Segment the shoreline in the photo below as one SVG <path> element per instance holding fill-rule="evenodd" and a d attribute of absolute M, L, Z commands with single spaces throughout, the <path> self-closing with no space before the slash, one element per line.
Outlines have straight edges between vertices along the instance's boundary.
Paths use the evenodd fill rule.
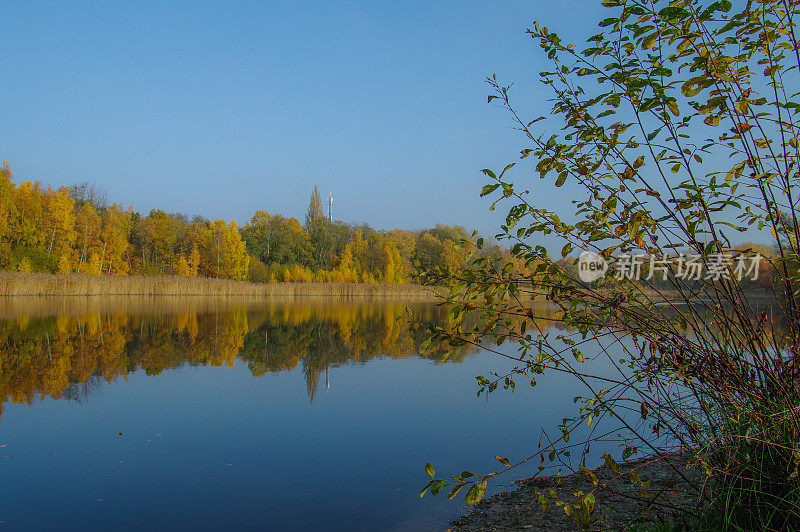
<path fill-rule="evenodd" d="M 267 297 L 329 297 L 352 298 L 398 298 L 436 301 L 434 288 L 415 284 L 320 283 L 255 283 L 200 277 L 158 276 L 94 276 L 79 274 L 55 274 L 0 271 L 0 298 L 32 297 L 152 296 L 201 296 L 230 297 L 244 296 Z"/>
<path fill-rule="evenodd" d="M 476 532 L 487 530 L 520 531 L 581 531 L 587 529 L 567 519 L 563 506 L 556 505 L 553 491 L 563 501 L 570 503 L 575 500 L 574 494 L 577 490 L 587 494 L 593 491 L 596 499 L 594 515 L 602 521 L 589 526 L 593 529 L 624 529 L 653 525 L 659 519 L 671 520 L 681 510 L 687 510 L 697 503 L 700 494 L 694 487 L 702 484 L 706 474 L 697 468 L 687 469 L 685 458 L 673 456 L 657 462 L 650 458 L 643 458 L 619 464 L 620 476 L 601 464 L 592 471 L 598 480 L 597 485 L 580 473 L 561 476 L 535 477 L 515 481 L 516 487 L 512 492 L 505 491 L 476 503 L 467 513 L 451 523 L 451 531 Z M 634 470 L 647 485 L 639 488 L 633 485 L 628 476 Z M 544 513 L 539 494 L 546 495 L 549 506 L 548 511 Z"/>

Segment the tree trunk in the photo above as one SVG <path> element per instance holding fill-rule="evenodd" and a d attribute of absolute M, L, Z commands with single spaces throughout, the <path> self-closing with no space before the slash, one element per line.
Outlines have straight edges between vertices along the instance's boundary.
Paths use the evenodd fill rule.
<path fill-rule="evenodd" d="M 52 249 L 54 241 L 55 234 L 57 225 L 57 223 L 54 223 L 53 232 L 52 230 L 50 245 L 49 244 L 48 254 L 52 253 Z"/>
<path fill-rule="evenodd" d="M 106 242 L 104 242 L 103 253 L 102 251 L 101 259 L 99 267 L 100 274 L 102 271 L 104 260 L 104 256 L 106 248 Z"/>

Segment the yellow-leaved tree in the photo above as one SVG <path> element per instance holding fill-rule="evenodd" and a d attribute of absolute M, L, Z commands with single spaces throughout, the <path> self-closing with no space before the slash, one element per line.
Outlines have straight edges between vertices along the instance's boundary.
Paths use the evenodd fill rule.
<path fill-rule="evenodd" d="M 124 256 L 128 250 L 131 227 L 132 209 L 125 210 L 119 205 L 115 203 L 105 211 L 103 218 L 102 230 L 100 238 L 103 244 L 103 251 L 101 255 L 100 268 L 106 273 L 118 275 L 126 275 L 129 269 L 129 265 Z"/>
<path fill-rule="evenodd" d="M 5 266 L 3 258 L 7 257 L 11 246 L 10 239 L 12 211 L 14 207 L 12 200 L 12 196 L 13 188 L 11 167 L 5 160 L 0 167 L 0 267 Z"/>
<path fill-rule="evenodd" d="M 101 246 L 100 241 L 101 219 L 90 202 L 84 202 L 77 210 L 76 214 L 75 227 L 77 238 L 77 245 L 73 255 L 73 262 L 77 264 L 78 271 L 85 274 L 98 275 L 100 272 L 100 256 L 98 251 Z"/>
<path fill-rule="evenodd" d="M 44 209 L 43 192 L 38 182 L 23 182 L 11 190 L 11 196 L 15 209 L 10 221 L 9 237 L 12 246 L 34 247 L 40 245 L 47 246 L 50 241 L 47 237 L 53 232 L 52 224 L 48 224 L 44 217 Z"/>
<path fill-rule="evenodd" d="M 247 280 L 249 260 L 244 242 L 238 229 L 238 225 L 233 221 L 227 223 L 223 220 L 216 220 L 212 222 L 207 222 L 202 230 L 202 242 L 203 250 L 201 254 L 200 267 L 202 272 L 207 276 L 235 280 Z"/>
<path fill-rule="evenodd" d="M 54 192 L 49 186 L 44 196 L 45 216 L 50 232 L 48 239 L 48 252 L 54 254 L 58 259 L 58 272 L 67 273 L 72 271 L 74 263 L 71 258 L 76 237 L 74 207 L 74 200 L 69 194 L 69 190 L 65 187 L 61 187 Z"/>
<path fill-rule="evenodd" d="M 177 275 L 184 277 L 189 277 L 190 273 L 188 264 L 187 260 L 184 256 L 180 256 L 176 267 L 176 271 Z"/>
<path fill-rule="evenodd" d="M 187 259 L 188 271 L 189 276 L 197 276 L 199 273 L 200 258 L 200 254 L 198 248 L 194 243 L 192 251 Z"/>

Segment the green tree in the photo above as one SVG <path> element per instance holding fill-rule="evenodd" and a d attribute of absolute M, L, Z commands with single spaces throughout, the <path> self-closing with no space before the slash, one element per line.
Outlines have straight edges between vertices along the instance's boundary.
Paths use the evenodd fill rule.
<path fill-rule="evenodd" d="M 286 218 L 280 215 L 270 215 L 264 211 L 257 211 L 248 225 L 242 229 L 242 237 L 246 244 L 250 255 L 259 259 L 266 264 L 274 263 L 283 264 L 290 264 L 295 263 L 307 266 L 311 265 L 313 261 L 310 237 L 295 218 Z"/>
<path fill-rule="evenodd" d="M 456 243 L 460 242 L 460 241 L 469 239 L 471 235 L 467 231 L 464 226 L 457 225 L 455 226 L 451 226 L 444 224 L 437 224 L 435 228 L 431 229 L 429 232 L 438 238 L 442 241 L 449 240 Z"/>
<path fill-rule="evenodd" d="M 436 236 L 427 231 L 420 234 L 417 241 L 416 252 L 416 260 L 419 268 L 426 269 L 432 269 L 440 265 L 440 259 L 444 250 L 441 240 Z"/>
<path fill-rule="evenodd" d="M 317 185 L 314 185 L 311 195 L 308 208 L 307 208 L 305 220 L 305 228 L 308 233 L 312 233 L 314 231 L 316 224 L 325 218 L 324 212 L 323 210 L 321 196 Z"/>
<path fill-rule="evenodd" d="M 312 248 L 314 265 L 325 269 L 332 268 L 337 258 L 337 252 L 341 253 L 344 243 L 340 238 L 345 224 L 334 224 L 325 216 L 320 193 L 318 187 L 314 185 L 305 219 L 305 230 L 309 235 Z"/>

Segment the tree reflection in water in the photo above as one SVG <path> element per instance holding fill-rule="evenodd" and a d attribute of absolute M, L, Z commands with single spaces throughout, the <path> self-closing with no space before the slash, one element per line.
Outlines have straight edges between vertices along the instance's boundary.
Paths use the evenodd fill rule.
<path fill-rule="evenodd" d="M 442 324 L 446 319 L 446 310 L 432 304 L 385 301 L 362 302 L 327 300 L 286 301 L 270 303 L 232 300 L 204 301 L 187 299 L 167 301 L 163 299 L 148 300 L 75 301 L 71 304 L 37 301 L 0 307 L 0 402 L 31 403 L 38 397 L 82 401 L 89 398 L 106 383 L 111 383 L 131 372 L 143 370 L 150 376 L 185 365 L 232 366 L 238 361 L 244 363 L 255 377 L 302 367 L 309 398 L 313 401 L 321 377 L 330 367 L 364 363 L 377 357 L 401 358 L 418 355 L 441 363 L 445 348 L 433 345 L 420 354 L 417 350 L 427 334 L 424 326 L 402 318 L 409 307 L 417 320 Z M 456 350 L 446 361 L 456 364 L 475 351 L 468 346 Z"/>

